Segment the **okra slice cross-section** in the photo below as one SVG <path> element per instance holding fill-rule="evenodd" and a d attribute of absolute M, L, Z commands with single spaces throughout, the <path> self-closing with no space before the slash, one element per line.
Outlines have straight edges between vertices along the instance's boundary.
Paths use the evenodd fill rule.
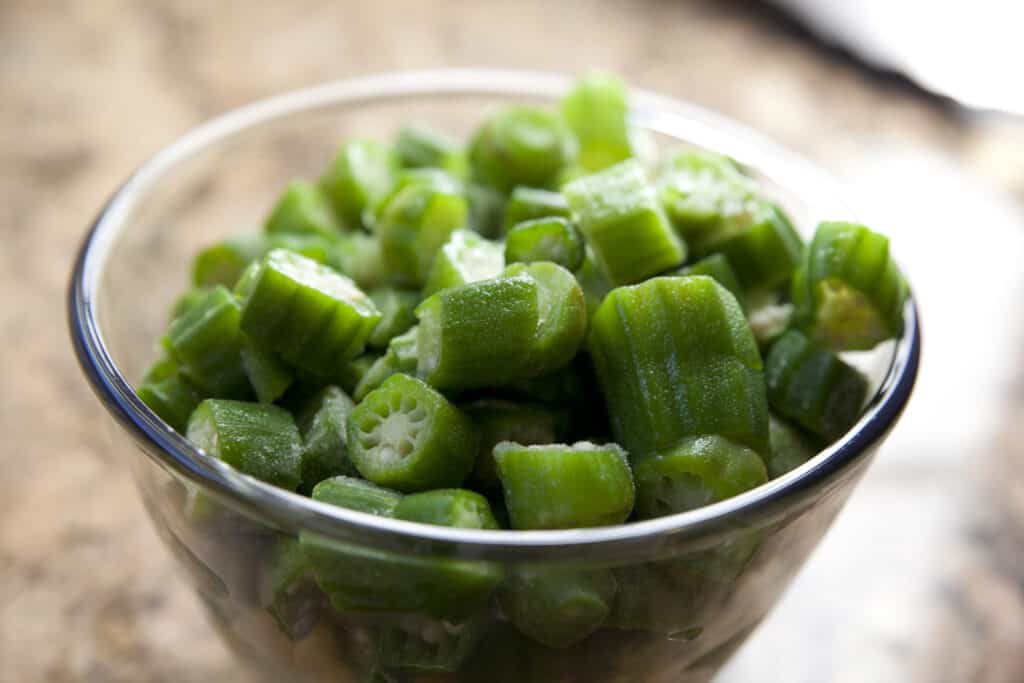
<path fill-rule="evenodd" d="M 374 483 L 406 492 L 413 492 L 460 485 L 472 469 L 479 438 L 473 422 L 439 393 L 420 380 L 401 374 L 395 374 L 364 398 L 349 415 L 347 428 L 350 457 L 361 475 Z"/>
<path fill-rule="evenodd" d="M 217 286 L 210 291 L 204 299 L 170 324 L 166 339 L 167 349 L 178 364 L 182 374 L 209 396 L 224 398 L 245 398 L 248 393 L 248 381 L 242 362 L 241 351 L 246 342 L 240 326 L 241 314 L 235 297 L 224 286 Z"/>

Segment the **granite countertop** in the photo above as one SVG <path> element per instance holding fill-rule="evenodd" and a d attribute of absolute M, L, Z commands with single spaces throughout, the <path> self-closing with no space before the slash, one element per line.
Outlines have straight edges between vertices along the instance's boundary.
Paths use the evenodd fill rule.
<path fill-rule="evenodd" d="M 71 259 L 87 224 L 111 190 L 139 162 L 201 120 L 261 96 L 330 79 L 400 68 L 481 65 L 571 71 L 597 65 L 619 71 L 637 85 L 696 101 L 729 114 L 797 149 L 845 178 L 872 221 L 891 234 L 922 300 L 927 346 L 919 391 L 899 429 L 817 553 L 777 609 L 721 677 L 724 682 L 1024 681 L 1024 471 L 1018 418 L 1024 411 L 1017 309 L 1007 304 L 1021 288 L 1020 200 L 1024 200 L 1024 124 L 965 115 L 888 80 L 878 80 L 793 38 L 738 2 L 564 0 L 493 3 L 468 0 L 270 3 L 7 0 L 0 5 L 0 328 L 4 342 L 0 350 L 0 525 L 0 681 L 242 681 L 148 524 L 123 464 L 112 456 L 105 417 L 76 368 L 67 341 L 63 297 Z M 975 244 L 993 253 L 971 253 Z"/>

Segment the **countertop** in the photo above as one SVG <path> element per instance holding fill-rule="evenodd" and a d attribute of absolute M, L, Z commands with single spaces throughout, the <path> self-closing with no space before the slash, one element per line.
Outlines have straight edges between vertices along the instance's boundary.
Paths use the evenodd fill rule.
<path fill-rule="evenodd" d="M 8 0 L 0 4 L 0 370 L 0 669 L 0 682 L 243 681 L 151 530 L 122 463 L 111 454 L 107 420 L 78 371 L 67 342 L 63 296 L 73 254 L 88 223 L 112 189 L 142 160 L 203 119 L 271 93 L 358 74 L 430 66 L 497 66 L 575 72 L 595 65 L 615 70 L 635 84 L 716 108 L 802 152 L 844 178 L 872 223 L 890 234 L 922 302 L 926 345 L 919 390 L 903 421 L 846 510 L 778 607 L 719 679 L 724 683 L 854 681 L 1020 682 L 1024 673 L 1024 463 L 1019 435 L 1024 403 L 1017 296 L 1021 283 L 1024 123 L 967 115 L 890 79 L 878 78 L 795 37 L 743 3 L 583 0 L 494 2 L 467 0 L 267 3 Z"/>

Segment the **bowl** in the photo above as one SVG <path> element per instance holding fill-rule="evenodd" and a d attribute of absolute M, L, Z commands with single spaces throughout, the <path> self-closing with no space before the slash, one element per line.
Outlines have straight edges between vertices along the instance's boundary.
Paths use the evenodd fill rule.
<path fill-rule="evenodd" d="M 560 531 L 489 531 L 446 528 L 385 519 L 315 502 L 245 476 L 200 452 L 151 412 L 131 388 L 153 356 L 152 342 L 164 329 L 171 300 L 186 286 L 190 259 L 199 247 L 239 231 L 254 230 L 284 185 L 295 177 L 315 175 L 326 166 L 338 141 L 353 136 L 389 137 L 405 120 L 424 120 L 454 133 L 467 134 L 489 109 L 511 102 L 551 103 L 569 87 L 568 77 L 494 70 L 442 70 L 398 73 L 345 81 L 275 97 L 221 116 L 188 133 L 144 164 L 113 194 L 84 239 L 69 286 L 69 319 L 72 339 L 82 370 L 116 425 L 117 442 L 155 528 L 188 582 L 195 588 L 213 625 L 244 666 L 269 680 L 354 682 L 385 681 L 694 681 L 708 681 L 762 620 L 833 521 L 908 401 L 918 368 L 920 336 L 913 298 L 905 304 L 905 336 L 858 360 L 873 378 L 873 395 L 857 424 L 841 439 L 790 473 L 734 498 L 681 514 L 618 526 Z M 719 115 L 654 93 L 632 92 L 631 116 L 658 147 L 686 145 L 717 149 L 741 161 L 804 228 L 825 217 L 853 218 L 833 180 L 813 166 Z M 534 607 L 610 611 L 601 628 L 568 647 L 548 647 L 523 636 L 508 624 L 493 599 L 480 599 L 471 610 L 451 611 L 467 576 L 555 576 L 544 603 Z M 338 560 L 331 578 L 352 600 L 330 603 L 300 560 L 310 546 Z"/>

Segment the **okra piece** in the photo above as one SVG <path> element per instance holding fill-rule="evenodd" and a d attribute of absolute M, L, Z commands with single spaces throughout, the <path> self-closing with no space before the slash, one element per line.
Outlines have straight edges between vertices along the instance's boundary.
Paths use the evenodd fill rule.
<path fill-rule="evenodd" d="M 801 465 L 815 455 L 816 450 L 804 435 L 795 428 L 776 416 L 770 415 L 770 448 L 765 461 L 769 478 L 774 479 Z"/>
<path fill-rule="evenodd" d="M 153 364 L 145 374 L 137 390 L 138 395 L 148 407 L 176 431 L 184 432 L 190 415 L 203 398 L 201 392 L 186 378 L 180 373 L 178 365 L 173 359 L 164 357 Z"/>
<path fill-rule="evenodd" d="M 375 360 L 358 382 L 353 392 L 353 398 L 360 403 L 367 395 L 379 387 L 391 376 L 402 372 L 397 356 L 390 349 Z"/>
<path fill-rule="evenodd" d="M 264 227 L 266 233 L 304 234 L 318 235 L 333 240 L 340 234 L 341 228 L 335 216 L 329 200 L 320 187 L 304 181 L 294 181 L 287 188 L 267 218 Z"/>
<path fill-rule="evenodd" d="M 478 182 L 470 181 L 465 184 L 465 192 L 469 207 L 469 227 L 485 237 L 490 238 L 500 237 L 503 233 L 503 218 L 506 202 L 506 198 L 503 193 L 488 185 Z"/>
<path fill-rule="evenodd" d="M 657 201 L 653 188 L 648 183 L 641 165 L 636 160 L 629 160 L 600 172 L 582 177 L 566 185 L 563 190 L 571 209 L 574 222 L 582 232 L 598 266 L 612 284 L 621 285 L 640 281 L 681 264 L 686 256 L 686 247 L 673 230 Z"/>
<path fill-rule="evenodd" d="M 415 374 L 417 368 L 418 356 L 418 326 L 413 326 L 404 333 L 393 338 L 389 344 L 389 351 L 394 354 L 399 371 L 408 374 Z"/>
<path fill-rule="evenodd" d="M 383 517 L 392 517 L 397 506 L 404 496 L 400 493 L 358 478 L 347 476 L 336 476 L 319 482 L 312 490 L 312 498 L 316 501 Z"/>
<path fill-rule="evenodd" d="M 637 492 L 636 511 L 639 518 L 658 517 L 694 509 L 726 499 L 765 483 L 768 479 L 764 462 L 756 452 L 719 436 L 702 436 L 683 439 L 677 446 L 657 454 L 633 459 L 633 468 Z"/>
<path fill-rule="evenodd" d="M 908 294 L 907 285 L 890 255 L 888 239 L 862 225 L 839 222 L 822 222 L 805 252 L 800 268 L 793 279 L 792 290 L 796 322 L 812 340 L 834 351 L 871 349 L 881 341 L 901 336 L 903 329 L 903 306 Z"/>
<path fill-rule="evenodd" d="M 493 451 L 512 527 L 516 529 L 544 529 L 577 528 L 617 524 L 626 520 L 633 508 L 635 495 L 633 479 L 625 452 L 617 444 L 597 445 L 584 441 L 572 445 L 556 444 L 525 446 L 510 442 L 501 442 Z"/>
<path fill-rule="evenodd" d="M 401 374 L 395 374 L 368 395 L 349 415 L 347 427 L 350 458 L 362 476 L 374 483 L 408 493 L 436 488 L 458 487 L 472 469 L 479 438 L 473 422 L 439 393 L 420 380 Z"/>
<path fill-rule="evenodd" d="M 370 298 L 355 286 L 348 278 L 325 266 L 285 250 L 274 250 L 264 258 L 242 310 L 241 327 L 251 339 L 265 349 L 278 352 L 287 362 L 325 376 L 338 371 L 342 365 L 362 352 L 368 338 L 381 316 Z"/>
<path fill-rule="evenodd" d="M 178 296 L 172 306 L 171 314 L 169 318 L 169 322 L 183 315 L 199 305 L 206 298 L 209 293 L 211 288 L 207 287 L 194 287 L 190 288 Z"/>
<path fill-rule="evenodd" d="M 319 620 L 326 603 L 324 596 L 315 583 L 310 565 L 297 539 L 292 537 L 280 538 L 272 547 L 261 589 L 261 601 L 288 639 L 299 640 L 308 635 Z"/>
<path fill-rule="evenodd" d="M 242 366 L 252 388 L 261 403 L 273 403 L 282 397 L 294 380 L 294 375 L 290 367 L 274 354 L 263 350 L 246 341 L 241 348 L 241 360 Z"/>
<path fill-rule="evenodd" d="M 619 584 L 610 570 L 604 569 L 575 569 L 540 567 L 521 567 L 512 572 L 498 593 L 498 600 L 503 612 L 519 631 L 533 640 L 551 648 L 565 648 L 585 638 L 599 628 L 610 613 Z"/>
<path fill-rule="evenodd" d="M 291 414 L 278 406 L 229 400 L 207 399 L 196 408 L 189 420 L 186 437 L 208 455 L 219 459 L 238 470 L 263 481 L 288 490 L 295 490 L 300 481 L 301 453 L 301 438 Z"/>
<path fill-rule="evenodd" d="M 439 390 L 450 391 L 507 384 L 531 374 L 531 349 L 539 323 L 539 286 L 533 278 L 523 276 L 491 279 L 439 291 L 422 302 L 415 312 L 420 321 L 418 328 L 418 376 Z"/>
<path fill-rule="evenodd" d="M 221 285 L 211 290 L 203 301 L 170 324 L 167 335 L 167 347 L 184 375 L 207 395 L 229 398 L 245 397 L 248 393 L 248 381 L 242 364 L 241 353 L 245 340 L 240 327 L 241 315 L 238 304 L 233 295 Z"/>
<path fill-rule="evenodd" d="M 628 103 L 626 87 L 617 77 L 602 73 L 592 73 L 578 80 L 572 89 L 562 100 L 561 112 L 580 144 L 579 165 L 590 171 L 598 171 L 630 158 L 634 152 L 628 117 Z"/>
<path fill-rule="evenodd" d="M 721 593 L 721 587 L 714 582 L 695 576 L 685 577 L 669 570 L 672 561 L 629 565 L 614 569 L 618 590 L 611 614 L 604 625 L 619 629 L 644 631 L 666 635 L 674 640 L 692 640 L 702 633 L 709 607 Z"/>
<path fill-rule="evenodd" d="M 769 403 L 778 414 L 793 421 L 813 433 L 829 441 L 833 441 L 843 435 L 856 421 L 865 402 L 868 388 L 867 380 L 854 368 L 824 347 L 811 341 L 799 331 L 792 330 L 775 342 L 768 354 L 765 363 L 765 373 Z"/>
<path fill-rule="evenodd" d="M 504 278 L 514 278 L 528 277 L 537 283 L 539 325 L 529 348 L 531 375 L 539 376 L 566 366 L 575 356 L 586 335 L 587 327 L 586 304 L 583 293 L 573 275 L 561 266 L 546 261 L 530 264 L 513 264 L 504 271 Z"/>
<path fill-rule="evenodd" d="M 355 475 L 356 471 L 348 456 L 347 418 L 356 405 L 351 398 L 338 386 L 327 386 L 311 398 L 297 415 L 296 422 L 303 439 L 301 455 L 301 479 L 300 492 L 308 495 L 318 483 L 337 475 Z"/>
<path fill-rule="evenodd" d="M 559 116 L 537 107 L 527 106 L 510 106 L 498 112 L 483 123 L 470 144 L 469 155 L 471 169 L 475 177 L 505 193 L 517 186 L 546 187 L 553 183 L 561 169 L 575 159 L 577 146 L 571 132 Z"/>
<path fill-rule="evenodd" d="M 571 215 L 567 201 L 561 193 L 542 189 L 521 186 L 515 188 L 509 197 L 504 210 L 504 229 L 506 233 L 514 226 L 525 221 L 543 218 L 552 218 L 559 217 L 568 219 Z"/>
<path fill-rule="evenodd" d="M 558 443 L 568 436 L 568 416 L 563 410 L 527 403 L 518 403 L 504 400 L 484 399 L 472 403 L 463 407 L 464 412 L 472 419 L 480 434 L 480 446 L 470 480 L 474 488 L 490 495 L 501 494 L 501 482 L 498 476 L 493 456 L 493 447 L 504 440 L 526 445 Z"/>
<path fill-rule="evenodd" d="M 505 261 L 527 263 L 546 261 L 554 263 L 572 271 L 576 270 L 582 265 L 585 253 L 583 240 L 576 228 L 564 218 L 552 217 L 525 221 L 515 225 L 507 234 L 505 248 Z"/>
<path fill-rule="evenodd" d="M 374 236 L 359 232 L 350 232 L 339 236 L 326 263 L 354 281 L 361 289 L 368 290 L 387 285 L 391 276 L 385 266 L 379 240 Z"/>
<path fill-rule="evenodd" d="M 252 263 L 259 260 L 270 250 L 276 248 L 288 249 L 321 263 L 327 263 L 334 241 L 319 235 L 307 234 L 275 233 L 265 234 L 242 235 L 228 238 L 201 251 L 193 261 L 192 276 L 194 285 L 204 287 L 222 285 L 228 288 L 233 288 L 245 269 Z"/>
<path fill-rule="evenodd" d="M 768 447 L 768 413 L 762 359 L 736 298 L 707 275 L 681 277 L 658 277 L 634 286 L 615 289 L 605 299 L 592 320 L 587 346 L 607 405 L 613 434 L 634 459 L 672 448 L 682 439 L 691 436 L 718 435 L 762 453 Z"/>
<path fill-rule="evenodd" d="M 320 184 L 336 212 L 348 229 L 369 228 L 373 220 L 372 209 L 391 189 L 399 168 L 399 159 L 391 146 L 372 140 L 354 140 L 342 145 L 334 161 L 321 180 Z"/>
<path fill-rule="evenodd" d="M 420 617 L 403 618 L 397 625 L 376 627 L 371 632 L 378 663 L 388 669 L 426 675 L 450 673 L 458 671 L 487 631 L 488 619 L 484 616 L 479 616 L 457 625 Z"/>
<path fill-rule="evenodd" d="M 436 255 L 423 290 L 424 297 L 444 289 L 495 277 L 500 274 L 505 265 L 503 250 L 500 244 L 486 239 L 471 230 L 455 230 Z"/>
<path fill-rule="evenodd" d="M 398 133 L 395 149 L 403 168 L 418 168 L 431 167 L 443 169 L 458 177 L 464 173 L 466 161 L 458 144 L 447 136 L 424 124 L 416 123 L 403 126 Z"/>
<path fill-rule="evenodd" d="M 380 243 L 385 266 L 403 285 L 422 286 L 426 281 L 437 253 L 455 231 L 468 226 L 469 212 L 467 201 L 456 183 L 452 182 L 412 182 L 394 193 L 382 207 L 375 229 Z"/>
<path fill-rule="evenodd" d="M 716 253 L 706 257 L 689 266 L 680 269 L 672 274 L 681 276 L 692 275 L 706 275 L 712 278 L 735 296 L 741 307 L 745 309 L 743 292 L 727 257 L 720 253 Z"/>
<path fill-rule="evenodd" d="M 659 200 L 677 231 L 684 239 L 698 241 L 721 228 L 727 217 L 742 213 L 746 201 L 756 195 L 756 187 L 731 158 L 711 151 L 694 149 L 678 151 L 669 156 L 660 164 L 656 174 L 657 191 Z"/>
<path fill-rule="evenodd" d="M 386 348 L 393 338 L 406 332 L 416 323 L 414 311 L 420 300 L 419 292 L 391 287 L 382 287 L 369 292 L 369 296 L 381 314 L 381 319 L 372 332 L 368 339 L 368 345 L 378 348 Z"/>
<path fill-rule="evenodd" d="M 473 529 L 498 529 L 499 527 L 487 499 L 478 493 L 464 489 L 437 489 L 418 493 L 409 494 L 400 501 L 393 511 L 394 518 L 434 525 Z"/>

